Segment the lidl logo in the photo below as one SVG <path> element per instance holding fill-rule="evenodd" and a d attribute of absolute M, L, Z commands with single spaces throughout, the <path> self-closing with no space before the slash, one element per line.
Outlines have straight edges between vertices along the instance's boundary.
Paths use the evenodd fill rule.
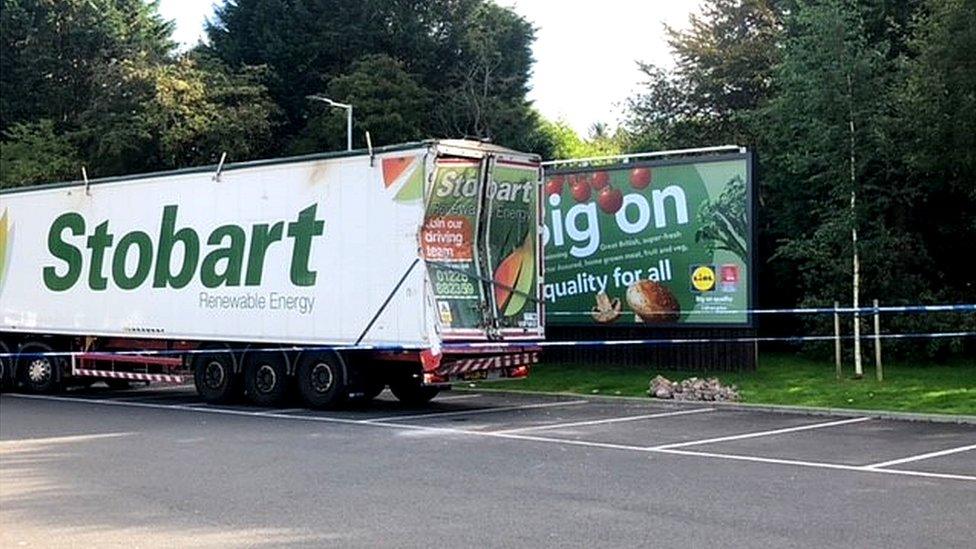
<path fill-rule="evenodd" d="M 715 268 L 711 265 L 693 265 L 691 268 L 691 286 L 693 291 L 702 292 L 707 292 L 711 291 L 715 288 L 716 280 Z"/>

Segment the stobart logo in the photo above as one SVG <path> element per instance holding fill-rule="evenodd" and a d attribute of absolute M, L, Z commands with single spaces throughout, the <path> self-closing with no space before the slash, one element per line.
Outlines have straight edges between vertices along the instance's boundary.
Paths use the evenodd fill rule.
<path fill-rule="evenodd" d="M 480 190 L 479 179 L 480 173 L 475 169 L 466 169 L 447 171 L 438 181 L 434 191 L 438 197 L 445 197 L 452 196 L 456 198 L 464 197 L 468 198 L 476 196 Z M 531 203 L 534 181 L 518 181 L 512 182 L 490 180 L 488 187 L 488 195 L 490 199 L 511 202 L 521 201 L 527 204 Z"/>
<path fill-rule="evenodd" d="M 159 229 L 155 239 L 146 232 L 135 230 L 119 237 L 111 231 L 110 221 L 104 220 L 89 231 L 85 218 L 76 212 L 64 213 L 54 220 L 49 230 L 47 243 L 50 254 L 60 261 L 43 267 L 43 283 L 52 291 L 71 290 L 87 270 L 86 285 L 94 291 L 106 290 L 110 281 L 121 290 L 133 290 L 149 282 L 155 288 L 183 288 L 196 278 L 207 288 L 246 286 L 260 286 L 263 277 L 266 253 L 273 246 L 287 245 L 283 240 L 291 238 L 290 280 L 296 286 L 314 286 L 317 273 L 309 269 L 308 263 L 313 239 L 324 234 L 324 221 L 316 219 L 317 204 L 313 204 L 298 213 L 294 220 L 255 224 L 247 228 L 233 224 L 222 225 L 212 230 L 204 241 L 193 227 L 177 227 L 178 205 L 168 205 L 163 208 Z M 181 263 L 173 266 L 174 250 L 178 245 L 181 249 Z M 88 251 L 82 252 L 81 241 Z"/>

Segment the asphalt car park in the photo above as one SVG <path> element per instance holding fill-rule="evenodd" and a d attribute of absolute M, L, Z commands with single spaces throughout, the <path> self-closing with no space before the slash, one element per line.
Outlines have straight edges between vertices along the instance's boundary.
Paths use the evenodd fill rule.
<path fill-rule="evenodd" d="M 976 507 L 976 424 L 879 419 L 866 415 L 818 416 L 703 405 L 677 405 L 654 401 L 467 391 L 446 392 L 424 408 L 405 408 L 385 394 L 373 402 L 337 410 L 263 409 L 243 404 L 207 405 L 188 388 L 148 388 L 113 392 L 94 388 L 54 397 L 4 394 L 0 405 L 0 545 L 43 545 L 52 540 L 97 544 L 122 531 L 152 546 L 161 532 L 180 545 L 503 546 L 554 545 L 579 547 L 692 544 L 720 540 L 724 545 L 970 547 L 976 533 L 971 510 Z"/>

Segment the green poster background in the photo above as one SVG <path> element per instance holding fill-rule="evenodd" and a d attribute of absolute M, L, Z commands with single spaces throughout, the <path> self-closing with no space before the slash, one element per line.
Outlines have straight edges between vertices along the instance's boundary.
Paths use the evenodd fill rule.
<path fill-rule="evenodd" d="M 500 328 L 536 328 L 539 324 L 538 305 L 534 300 L 536 296 L 538 232 L 536 217 L 538 205 L 537 198 L 538 165 L 525 165 L 520 163 L 499 161 L 494 164 L 492 174 L 488 242 L 489 261 L 494 283 L 495 302 Z"/>
<path fill-rule="evenodd" d="M 546 172 L 545 286 L 546 320 L 548 325 L 747 325 L 751 288 L 750 258 L 752 242 L 751 187 L 748 155 L 729 155 L 711 160 L 644 164 L 621 164 L 581 170 L 551 170 Z"/>

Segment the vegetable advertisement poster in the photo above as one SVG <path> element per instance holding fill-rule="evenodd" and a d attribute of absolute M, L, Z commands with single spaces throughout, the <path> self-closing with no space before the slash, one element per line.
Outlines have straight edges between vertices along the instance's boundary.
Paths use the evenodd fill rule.
<path fill-rule="evenodd" d="M 545 179 L 545 273 L 544 298 L 548 325 L 660 325 L 747 325 L 752 304 L 751 256 L 753 249 L 751 160 L 748 153 L 646 163 L 621 163 L 584 168 L 547 169 Z"/>

